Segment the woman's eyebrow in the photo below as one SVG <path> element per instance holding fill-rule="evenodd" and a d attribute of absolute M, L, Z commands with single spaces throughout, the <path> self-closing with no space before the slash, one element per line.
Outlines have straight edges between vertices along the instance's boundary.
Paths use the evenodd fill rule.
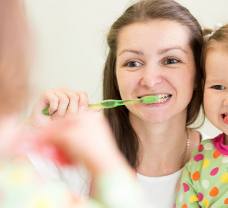
<path fill-rule="evenodd" d="M 161 49 L 158 51 L 158 54 L 162 54 L 172 50 L 179 50 L 185 53 L 186 54 L 188 54 L 188 51 L 183 48 L 179 46 L 174 46 L 172 47 Z"/>
<path fill-rule="evenodd" d="M 119 56 L 123 54 L 124 53 L 133 53 L 138 55 L 142 55 L 145 54 L 141 51 L 129 49 L 125 49 L 121 51 L 120 51 L 118 55 Z"/>
<path fill-rule="evenodd" d="M 186 54 L 188 54 L 188 51 L 179 46 L 174 46 L 172 47 L 161 49 L 158 51 L 158 54 L 162 54 L 172 50 L 179 50 Z M 121 51 L 120 51 L 118 55 L 119 56 L 123 54 L 124 53 L 133 53 L 139 55 L 144 55 L 144 53 L 142 51 L 130 49 L 125 49 Z"/>

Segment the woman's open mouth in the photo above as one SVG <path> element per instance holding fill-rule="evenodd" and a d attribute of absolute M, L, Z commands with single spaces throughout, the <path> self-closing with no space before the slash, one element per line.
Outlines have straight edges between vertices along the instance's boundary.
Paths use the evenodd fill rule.
<path fill-rule="evenodd" d="M 158 97 L 157 101 L 154 101 L 156 102 L 145 104 L 147 105 L 151 105 L 162 104 L 168 102 L 172 96 L 171 94 L 167 93 L 163 93 L 161 94 L 153 94 L 141 96 L 137 97 L 140 98 L 146 96 L 154 96 Z"/>

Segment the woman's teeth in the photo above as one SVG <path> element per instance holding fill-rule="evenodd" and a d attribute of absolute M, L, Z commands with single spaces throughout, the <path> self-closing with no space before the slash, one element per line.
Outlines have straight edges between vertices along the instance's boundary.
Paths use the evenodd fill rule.
<path fill-rule="evenodd" d="M 165 102 L 173 96 L 170 94 L 151 94 L 149 95 L 140 96 L 138 97 L 139 99 L 146 96 L 157 96 L 158 97 L 158 101 L 152 103 L 152 105 L 155 104 L 164 103 Z"/>
<path fill-rule="evenodd" d="M 170 98 L 173 96 L 170 94 L 161 94 L 157 96 L 159 96 L 159 98 L 158 102 L 155 103 L 161 103 L 165 102 Z"/>

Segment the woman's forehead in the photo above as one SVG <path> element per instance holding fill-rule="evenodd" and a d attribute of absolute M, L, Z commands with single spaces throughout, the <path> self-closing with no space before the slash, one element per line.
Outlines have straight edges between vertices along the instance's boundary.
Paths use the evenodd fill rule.
<path fill-rule="evenodd" d="M 121 29 L 118 36 L 117 46 L 118 50 L 122 50 L 129 47 L 149 47 L 154 48 L 161 50 L 165 48 L 179 47 L 184 49 L 189 47 L 190 37 L 188 28 L 179 23 L 175 21 L 157 20 L 152 20 L 154 21 L 140 22 L 131 24 Z"/>

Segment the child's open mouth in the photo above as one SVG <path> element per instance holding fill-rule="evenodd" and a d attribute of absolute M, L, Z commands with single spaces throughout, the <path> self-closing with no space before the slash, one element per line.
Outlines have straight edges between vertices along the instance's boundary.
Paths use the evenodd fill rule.
<path fill-rule="evenodd" d="M 223 120 L 225 124 L 228 124 L 228 113 L 225 113 L 221 115 Z"/>

